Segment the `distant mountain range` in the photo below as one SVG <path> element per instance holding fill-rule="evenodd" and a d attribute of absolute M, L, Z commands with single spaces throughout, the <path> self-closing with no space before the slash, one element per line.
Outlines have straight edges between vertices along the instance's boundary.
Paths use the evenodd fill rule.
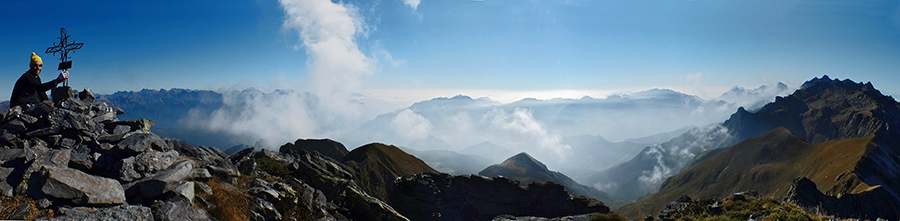
<path fill-rule="evenodd" d="M 807 141 L 818 142 L 856 137 L 872 132 L 877 125 L 868 125 L 874 122 L 856 115 L 853 108 L 866 108 L 864 107 L 852 107 L 852 102 L 840 101 L 851 99 L 844 95 L 833 97 L 829 95 L 837 92 L 846 93 L 850 91 L 873 93 L 868 99 L 887 104 L 896 103 L 892 98 L 883 96 L 869 84 L 860 84 L 847 80 L 843 81 L 833 80 L 826 76 L 821 79 L 817 78 L 805 83 L 802 88 L 785 97 L 776 97 L 775 101 L 766 105 L 751 113 L 742 107 L 723 123 L 694 128 L 682 135 L 664 143 L 648 146 L 635 157 L 629 161 L 593 175 L 586 182 L 601 190 L 608 192 L 615 197 L 634 200 L 648 193 L 656 192 L 665 179 L 678 173 L 703 151 L 725 147 L 762 134 L 778 127 L 785 127 Z M 848 116 L 858 116 L 848 122 L 856 122 L 852 125 L 835 126 L 831 121 L 845 122 Z M 839 90 L 826 90 L 829 88 L 838 88 Z"/>

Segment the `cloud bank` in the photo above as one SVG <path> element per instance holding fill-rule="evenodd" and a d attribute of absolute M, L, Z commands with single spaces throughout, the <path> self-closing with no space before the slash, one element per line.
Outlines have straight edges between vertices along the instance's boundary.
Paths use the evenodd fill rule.
<path fill-rule="evenodd" d="M 386 112 L 379 103 L 359 96 L 360 86 L 364 79 L 374 74 L 376 59 L 363 53 L 355 39 L 365 34 L 365 24 L 354 6 L 346 3 L 335 3 L 329 0 L 280 0 L 279 5 L 285 12 L 282 30 L 290 34 L 296 34 L 298 40 L 295 49 L 303 49 L 307 56 L 306 65 L 309 72 L 304 76 L 310 86 L 301 90 L 278 90 L 269 92 L 253 89 L 241 91 L 227 91 L 223 93 L 225 105 L 208 116 L 191 115 L 189 121 L 191 126 L 236 135 L 241 143 L 256 144 L 264 148 L 277 148 L 282 144 L 299 138 L 326 137 L 337 139 L 350 133 L 350 129 L 379 113 Z M 389 52 L 381 51 L 382 56 L 389 56 Z"/>

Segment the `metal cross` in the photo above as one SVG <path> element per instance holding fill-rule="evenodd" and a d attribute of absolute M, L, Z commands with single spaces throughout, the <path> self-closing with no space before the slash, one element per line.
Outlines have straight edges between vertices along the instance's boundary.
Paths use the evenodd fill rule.
<path fill-rule="evenodd" d="M 65 28 L 61 28 L 61 36 L 57 38 L 61 41 L 58 44 L 54 43 L 54 46 L 47 48 L 46 53 L 60 54 L 60 58 L 61 62 L 59 65 L 58 70 L 63 70 L 71 68 L 71 61 L 68 61 L 69 57 L 67 52 L 74 50 L 81 49 L 84 43 L 68 43 L 68 36 Z M 68 78 L 64 85 L 68 86 L 67 85 Z"/>

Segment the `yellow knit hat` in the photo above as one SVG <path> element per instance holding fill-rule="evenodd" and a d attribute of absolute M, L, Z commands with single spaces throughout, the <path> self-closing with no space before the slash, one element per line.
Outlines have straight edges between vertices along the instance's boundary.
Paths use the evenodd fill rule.
<path fill-rule="evenodd" d="M 29 66 L 33 65 L 35 62 L 39 62 L 43 63 L 41 57 L 40 57 L 33 52 L 32 53 L 31 57 L 31 61 L 29 65 Z"/>

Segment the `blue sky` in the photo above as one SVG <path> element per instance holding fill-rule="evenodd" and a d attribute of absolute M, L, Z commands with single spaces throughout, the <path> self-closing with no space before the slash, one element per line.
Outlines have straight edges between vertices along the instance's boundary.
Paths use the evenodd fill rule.
<path fill-rule="evenodd" d="M 872 82 L 883 92 L 896 95 L 900 88 L 900 1 L 670 1 L 666 0 L 560 1 L 471 1 L 393 0 L 329 2 L 316 0 L 254 1 L 191 1 L 5 1 L 0 4 L 0 84 L 0 100 L 7 100 L 16 79 L 27 69 L 28 57 L 33 50 L 42 56 L 46 64 L 55 64 L 56 56 L 42 53 L 57 40 L 60 26 L 66 28 L 74 41 L 85 43 L 83 49 L 70 54 L 74 62 L 70 85 L 77 89 L 88 87 L 101 93 L 129 90 L 169 88 L 212 89 L 255 87 L 266 89 L 283 88 L 307 89 L 324 94 L 349 91 L 356 93 L 391 90 L 393 95 L 450 96 L 460 93 L 571 90 L 594 91 L 631 91 L 657 87 L 674 89 L 711 98 L 733 86 L 753 87 L 780 81 L 794 85 L 820 75 Z M 56 74 L 46 69 L 42 79 L 51 80 Z"/>

